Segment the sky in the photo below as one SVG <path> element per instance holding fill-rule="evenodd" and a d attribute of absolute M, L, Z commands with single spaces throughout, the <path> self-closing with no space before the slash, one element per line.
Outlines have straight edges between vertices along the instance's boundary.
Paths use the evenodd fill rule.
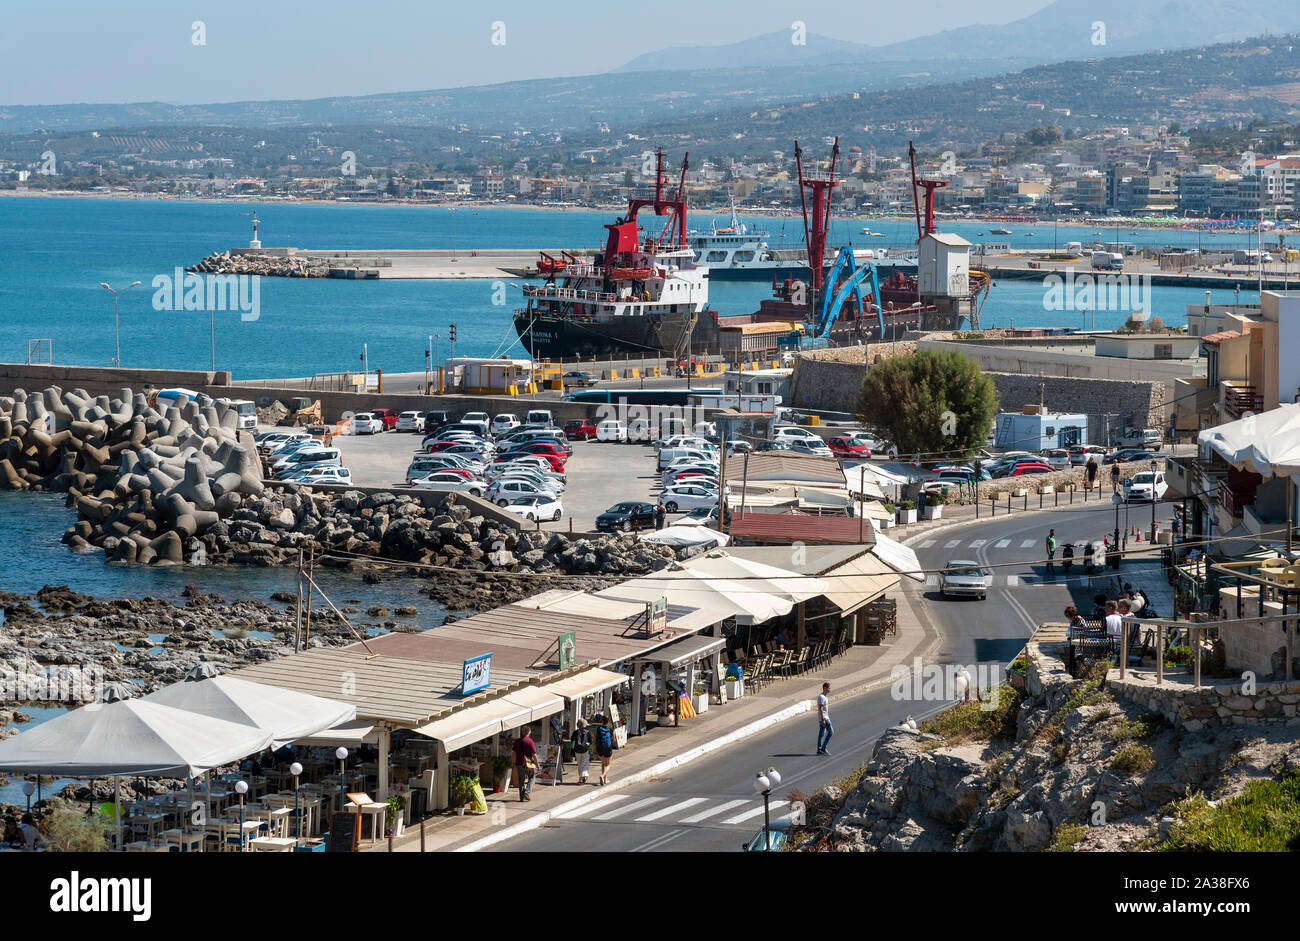
<path fill-rule="evenodd" d="M 975 23 L 998 24 L 1019 19 L 1049 4 L 1047 0 L 924 0 L 923 15 L 917 5 L 875 0 L 752 0 L 603 4 L 540 3 L 535 0 L 317 0 L 308 4 L 275 0 L 50 0 L 34 3 L 4 0 L 0 21 L 0 106 L 157 101 L 181 104 L 362 95 L 605 72 L 642 54 L 671 46 L 724 45 L 805 22 L 808 32 L 876 46 Z"/>

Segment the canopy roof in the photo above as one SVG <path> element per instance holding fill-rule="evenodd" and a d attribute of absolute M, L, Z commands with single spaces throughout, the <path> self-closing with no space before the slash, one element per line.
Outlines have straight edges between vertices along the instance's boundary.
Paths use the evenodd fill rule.
<path fill-rule="evenodd" d="M 895 571 L 917 581 L 924 582 L 926 577 L 919 559 L 912 549 L 878 531 L 872 549 L 873 553 Z"/>
<path fill-rule="evenodd" d="M 674 524 L 664 529 L 645 534 L 641 537 L 643 541 L 676 547 L 699 546 L 716 547 L 726 545 L 729 536 L 702 525 L 682 525 Z"/>
<path fill-rule="evenodd" d="M 130 699 L 106 703 L 92 703 L 52 719 L 0 743 L 0 769 L 16 773 L 40 773 L 66 776 L 144 775 L 193 778 L 212 768 L 233 762 L 263 749 L 273 740 L 271 731 L 182 710 L 145 699 Z"/>
<path fill-rule="evenodd" d="M 276 747 L 354 719 L 357 713 L 354 705 L 227 676 L 216 677 L 177 683 L 146 696 L 144 700 L 268 731 L 273 735 L 272 746 Z"/>
<path fill-rule="evenodd" d="M 1201 431 L 1197 439 L 1218 453 L 1225 461 L 1236 469 L 1254 472 L 1266 477 L 1289 477 L 1300 473 L 1300 404 L 1284 404 L 1274 409 Z"/>

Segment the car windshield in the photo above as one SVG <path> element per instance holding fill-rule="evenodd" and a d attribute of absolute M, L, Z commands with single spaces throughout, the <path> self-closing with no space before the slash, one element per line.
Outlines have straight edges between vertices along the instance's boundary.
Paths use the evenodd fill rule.
<path fill-rule="evenodd" d="M 619 503 L 606 512 L 613 513 L 630 513 L 639 505 L 634 503 Z"/>
<path fill-rule="evenodd" d="M 1148 472 L 1137 474 L 1133 479 L 1134 484 L 1149 484 L 1154 480 L 1154 475 Z"/>
<path fill-rule="evenodd" d="M 983 574 L 980 568 L 971 564 L 963 564 L 957 563 L 950 566 L 947 571 L 948 575 L 959 576 L 980 576 Z"/>
<path fill-rule="evenodd" d="M 512 505 L 534 505 L 540 501 L 540 497 L 522 497 L 514 500 Z"/>

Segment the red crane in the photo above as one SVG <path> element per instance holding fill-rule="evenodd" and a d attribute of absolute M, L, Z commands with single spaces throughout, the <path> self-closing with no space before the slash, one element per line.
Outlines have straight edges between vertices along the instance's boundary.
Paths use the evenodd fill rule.
<path fill-rule="evenodd" d="M 823 286 L 826 242 L 829 223 L 830 206 L 833 190 L 838 184 L 835 175 L 838 153 L 838 135 L 832 148 L 828 175 L 824 178 L 805 177 L 802 165 L 802 152 L 797 139 L 794 144 L 805 233 L 805 243 L 807 248 L 812 295 L 809 305 L 810 310 L 816 309 L 816 302 Z M 810 221 L 805 187 L 812 191 L 812 212 Z"/>
<path fill-rule="evenodd" d="M 926 235 L 935 231 L 934 220 L 934 190 L 948 185 L 947 181 L 919 179 L 916 172 L 915 151 L 911 140 L 909 142 L 909 159 L 911 166 L 911 174 L 918 231 L 918 240 Z M 922 221 L 921 199 L 917 191 L 923 187 L 925 191 L 924 200 L 924 225 Z"/>

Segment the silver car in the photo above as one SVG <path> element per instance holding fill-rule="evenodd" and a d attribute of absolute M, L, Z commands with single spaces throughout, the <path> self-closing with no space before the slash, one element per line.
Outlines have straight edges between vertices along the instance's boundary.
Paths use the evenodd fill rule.
<path fill-rule="evenodd" d="M 968 560 L 950 560 L 941 575 L 941 593 L 945 596 L 962 596 L 975 597 L 981 600 L 986 599 L 989 573 L 976 562 Z"/>

